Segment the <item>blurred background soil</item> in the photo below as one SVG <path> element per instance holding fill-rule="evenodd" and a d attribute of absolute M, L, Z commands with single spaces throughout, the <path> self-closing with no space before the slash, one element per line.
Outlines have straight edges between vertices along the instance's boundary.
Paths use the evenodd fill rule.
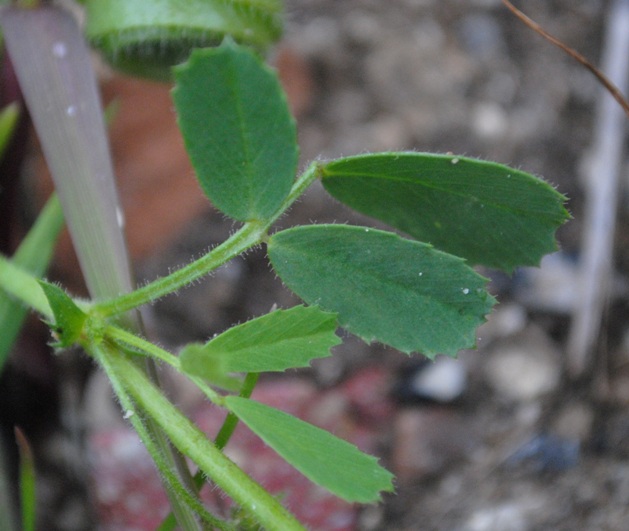
<path fill-rule="evenodd" d="M 591 146 L 600 87 L 590 73 L 521 24 L 496 0 L 287 0 L 287 34 L 273 54 L 297 118 L 303 168 L 311 159 L 387 150 L 451 152 L 505 163 L 544 177 L 568 197 L 573 220 L 559 230 L 560 252 L 544 260 L 543 268 L 520 270 L 512 278 L 484 270 L 500 303 L 479 334 L 478 350 L 463 352 L 455 365 L 441 359 L 432 364 L 348 337 L 333 358 L 317 361 L 310 370 L 263 378 L 259 399 L 288 407 L 376 455 L 398 478 L 396 495 L 387 495 L 380 504 L 362 508 L 343 505 L 301 490 L 290 506 L 310 505 L 311 514 L 303 516 L 313 529 L 516 531 L 539 530 L 621 530 L 629 528 L 629 363 L 626 192 L 622 191 L 615 260 L 615 285 L 592 366 L 576 381 L 566 374 L 566 340 L 574 308 L 585 196 L 582 178 Z M 104 82 L 106 98 L 120 97 L 119 120 L 113 124 L 112 140 L 139 280 L 153 279 L 225 239 L 235 226 L 207 204 L 197 188 L 173 125 L 172 108 L 165 87 L 115 78 Z M 218 270 L 212 277 L 152 306 L 148 324 L 164 346 L 175 350 L 189 341 L 203 341 L 233 324 L 298 302 L 273 275 L 260 248 Z M 86 402 L 98 512 L 104 529 L 131 529 L 131 524 L 113 518 L 120 480 L 102 486 L 121 469 L 110 461 L 116 447 L 129 449 L 123 469 L 139 459 L 121 440 L 126 436 L 106 385 L 96 376 L 89 381 Z M 599 63 L 610 2 L 599 0 L 531 0 L 522 7 L 550 33 Z M 371 223 L 345 209 L 315 186 L 280 224 L 327 222 Z M 174 379 L 170 383 L 177 400 L 210 432 L 213 421 L 198 396 Z M 274 478 L 280 491 L 302 483 L 259 457 L 260 475 Z M 74 274 L 67 249 L 60 252 L 56 275 L 70 282 Z M 264 450 L 250 441 L 232 451 L 236 460 Z M 138 501 L 138 513 L 147 513 L 142 501 Z M 324 519 L 326 511 L 337 520 Z"/>

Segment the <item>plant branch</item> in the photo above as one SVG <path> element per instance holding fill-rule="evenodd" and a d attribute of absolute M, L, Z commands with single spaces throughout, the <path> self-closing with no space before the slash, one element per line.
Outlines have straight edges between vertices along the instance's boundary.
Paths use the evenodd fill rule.
<path fill-rule="evenodd" d="M 238 423 L 238 417 L 231 412 L 229 412 L 220 430 L 215 439 L 215 443 L 218 448 L 222 449 L 226 446 L 234 431 Z M 259 373 L 248 373 L 241 389 L 239 396 L 243 398 L 249 398 L 253 391 L 258 380 Z"/>
<path fill-rule="evenodd" d="M 172 442 L 181 452 L 189 457 L 210 477 L 213 482 L 257 520 L 265 529 L 283 531 L 304 530 L 298 521 L 270 494 L 254 481 L 208 440 L 204 434 L 174 406 L 133 362 L 118 352 L 98 348 L 95 353 L 103 364 L 107 366 L 111 377 L 116 378 L 133 399 L 164 431 Z"/>
<path fill-rule="evenodd" d="M 580 53 L 550 34 L 534 21 L 517 8 L 508 0 L 502 0 L 502 2 L 521 22 L 570 56 L 591 72 L 620 105 L 628 118 L 629 116 L 629 103 L 615 84 L 599 69 Z"/>
<path fill-rule="evenodd" d="M 105 332 L 106 336 L 118 343 L 120 347 L 131 354 L 137 354 L 150 357 L 154 359 L 159 360 L 167 364 L 177 371 L 190 379 L 206 396 L 213 403 L 222 407 L 223 399 L 200 378 L 192 376 L 182 371 L 179 358 L 154 344 L 132 333 L 126 331 L 114 325 L 109 325 Z M 128 347 L 132 347 L 130 351 Z"/>
<path fill-rule="evenodd" d="M 269 228 L 303 193 L 317 177 L 319 172 L 319 167 L 317 163 L 313 163 L 308 168 L 297 180 L 283 204 L 269 220 L 263 222 L 253 221 L 246 223 L 226 241 L 216 247 L 200 258 L 165 277 L 160 278 L 127 294 L 95 304 L 94 309 L 104 317 L 123 313 L 158 299 L 190 284 L 263 241 Z"/>
<path fill-rule="evenodd" d="M 112 354 L 104 344 L 92 348 L 91 352 L 100 363 L 108 376 L 126 417 L 137 432 L 155 463 L 159 471 L 166 480 L 171 491 L 170 494 L 178 497 L 182 500 L 205 521 L 209 523 L 217 529 L 230 531 L 232 527 L 209 513 L 196 496 L 183 485 L 172 471 L 163 454 L 154 442 L 138 412 L 138 408 L 127 392 L 113 369 L 109 361 Z M 190 514 L 178 514 L 177 521 L 183 526 L 190 529 L 198 529 L 196 521 L 190 521 Z M 173 511 L 177 510 L 178 504 L 172 504 Z M 188 521 L 188 524 L 181 523 Z"/>
<path fill-rule="evenodd" d="M 225 447 L 232 435 L 239 421 L 238 417 L 231 412 L 229 412 L 222 425 L 215 439 L 215 445 L 220 451 Z M 243 398 L 249 398 L 253 392 L 260 373 L 249 373 L 246 377 L 240 392 L 239 396 Z M 175 528 L 176 523 L 172 512 L 164 519 L 158 531 L 168 531 Z M 202 470 L 199 470 L 193 478 L 195 485 L 198 489 L 204 484 L 205 478 Z"/>

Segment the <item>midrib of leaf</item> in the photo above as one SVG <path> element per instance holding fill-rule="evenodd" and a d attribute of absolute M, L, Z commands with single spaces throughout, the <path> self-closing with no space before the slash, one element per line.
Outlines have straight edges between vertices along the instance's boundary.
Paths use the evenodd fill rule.
<path fill-rule="evenodd" d="M 238 119 L 240 140 L 243 151 L 243 157 L 245 164 L 245 170 L 247 177 L 247 186 L 246 197 L 248 205 L 248 211 L 252 213 L 255 209 L 255 199 L 253 196 L 253 184 L 255 177 L 255 169 L 253 163 L 253 158 L 251 155 L 251 136 L 248 132 L 248 125 L 247 116 L 243 104 L 243 100 L 241 87 L 243 86 L 243 81 L 238 78 L 238 69 L 233 60 L 230 60 L 230 86 L 232 97 L 236 103 L 236 114 Z"/>
<path fill-rule="evenodd" d="M 398 182 L 424 188 L 424 189 L 441 192 L 448 195 L 478 202 L 491 207 L 499 211 L 533 215 L 537 217 L 547 215 L 544 210 L 537 210 L 530 207 L 536 204 L 529 205 L 525 208 L 519 207 L 515 205 L 507 205 L 475 196 L 470 195 L 464 191 L 458 192 L 449 187 L 440 186 L 427 180 L 419 179 L 406 178 L 402 176 L 387 176 L 385 180 L 393 182 Z M 336 179 L 337 178 L 362 178 L 373 179 L 374 181 L 383 180 L 382 174 L 366 172 L 356 172 L 334 171 L 325 176 L 325 168 L 324 170 L 324 178 Z M 557 218 L 548 216 L 548 219 L 554 220 Z M 461 186 L 465 185 L 462 178 Z M 421 195 L 416 192 L 412 192 L 417 195 Z"/>

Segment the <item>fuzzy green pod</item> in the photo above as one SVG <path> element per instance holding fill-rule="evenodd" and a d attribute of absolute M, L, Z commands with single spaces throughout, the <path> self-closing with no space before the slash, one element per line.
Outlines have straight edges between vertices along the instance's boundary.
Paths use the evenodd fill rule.
<path fill-rule="evenodd" d="M 240 43 L 262 50 L 280 37 L 282 28 L 282 0 L 85 0 L 86 14 L 86 35 L 92 46 L 99 50 L 111 65 L 121 71 L 137 76 L 160 80 L 171 80 L 171 67 L 186 60 L 193 48 L 217 46 L 227 35 Z"/>

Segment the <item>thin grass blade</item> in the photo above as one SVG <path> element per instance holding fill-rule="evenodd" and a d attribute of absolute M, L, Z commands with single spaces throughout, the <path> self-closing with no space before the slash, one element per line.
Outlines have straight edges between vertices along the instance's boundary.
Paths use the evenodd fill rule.
<path fill-rule="evenodd" d="M 63 214 L 57 196 L 53 195 L 49 200 L 31 229 L 13 256 L 12 262 L 16 265 L 38 277 L 42 276 L 46 270 L 51 259 L 57 237 L 63 225 Z M 27 312 L 27 308 L 12 298 L 0 288 L 0 323 L 2 323 L 2 334 L 0 334 L 0 373 L 9 353 L 11 348 L 22 326 Z"/>
<path fill-rule="evenodd" d="M 73 16 L 63 8 L 47 5 L 31 9 L 4 7 L 0 12 L 0 27 L 4 33 L 4 38 L 55 184 L 89 292 L 93 298 L 111 298 L 132 290 L 133 283 L 123 230 L 124 220 L 118 197 L 99 94 L 89 49 Z M 172 454 L 171 466 L 178 469 L 184 482 L 192 481 L 183 459 L 170 452 L 164 435 L 149 418 L 147 424 L 158 445 L 166 455 Z M 170 500 L 183 530 L 199 529 L 194 514 L 173 495 Z M 130 315 L 133 327 L 140 328 L 139 314 Z M 146 369 L 157 382 L 155 367 L 149 362 Z"/>
<path fill-rule="evenodd" d="M 117 194 L 97 85 L 89 51 L 73 16 L 61 8 L 46 6 L 35 9 L 3 8 L 0 14 L 0 23 L 8 50 L 35 126 L 60 199 L 89 291 L 93 297 L 111 297 L 130 290 L 132 283 L 122 226 L 122 213 Z"/>

